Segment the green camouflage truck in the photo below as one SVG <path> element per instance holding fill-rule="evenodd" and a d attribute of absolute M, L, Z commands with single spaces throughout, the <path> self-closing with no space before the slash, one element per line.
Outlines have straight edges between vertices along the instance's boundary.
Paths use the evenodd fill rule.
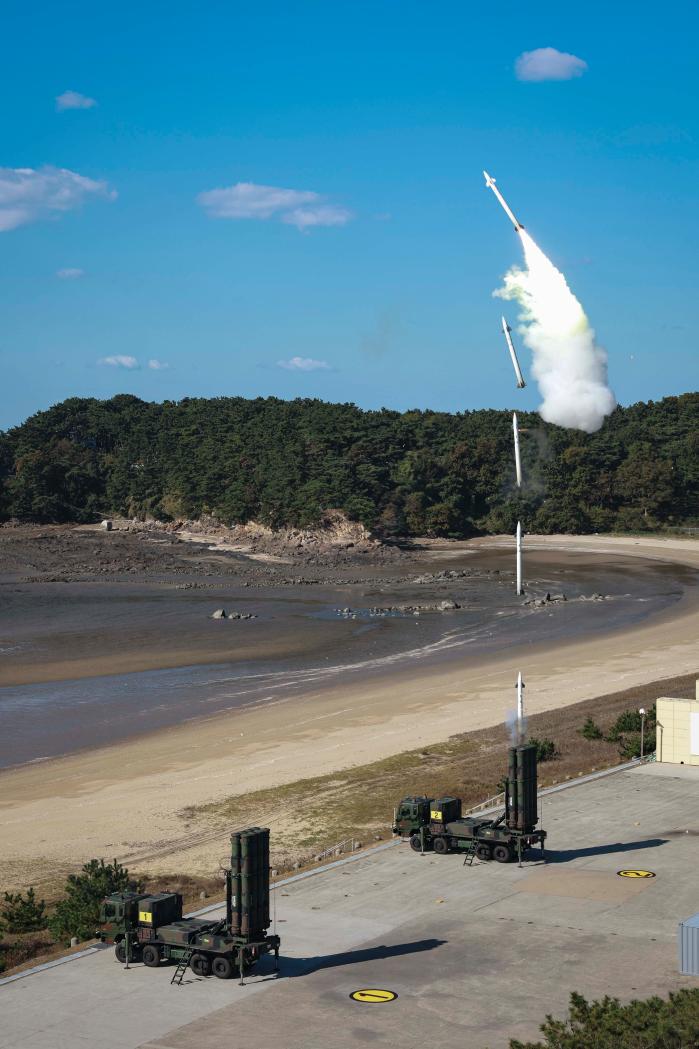
<path fill-rule="evenodd" d="M 462 803 L 460 798 L 448 796 L 434 799 L 424 796 L 405 796 L 394 810 L 393 833 L 409 839 L 411 847 L 418 852 L 431 849 L 440 854 L 456 851 L 468 852 L 483 860 L 494 860 L 505 863 L 521 857 L 526 850 L 536 844 L 540 844 L 543 855 L 546 832 L 537 828 L 537 769 L 536 746 L 532 744 L 509 748 L 509 771 L 505 793 L 505 811 L 495 818 L 480 816 L 461 817 Z"/>
<path fill-rule="evenodd" d="M 225 916 L 217 919 L 183 918 L 183 902 L 180 893 L 166 892 L 147 894 L 132 892 L 118 892 L 106 897 L 101 903 L 98 936 L 103 942 L 114 943 L 116 957 L 121 962 L 140 962 L 149 967 L 158 967 L 164 962 L 177 962 L 183 972 L 188 966 L 198 977 L 211 975 L 228 980 L 237 970 L 241 977 L 266 953 L 273 952 L 277 963 L 281 939 L 266 932 L 270 924 L 269 905 L 269 830 L 259 828 L 250 828 L 231 836 L 231 869 L 226 871 L 226 901 Z"/>

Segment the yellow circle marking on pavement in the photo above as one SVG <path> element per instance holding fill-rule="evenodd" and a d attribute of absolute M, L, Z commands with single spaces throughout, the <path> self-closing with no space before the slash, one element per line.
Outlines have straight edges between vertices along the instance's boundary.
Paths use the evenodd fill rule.
<path fill-rule="evenodd" d="M 395 1000 L 399 996 L 394 992 L 386 989 L 364 988 L 351 993 L 349 997 L 353 1000 L 363 1004 L 381 1004 L 390 1002 Z"/>
<path fill-rule="evenodd" d="M 621 870 L 617 872 L 618 876 L 630 878 L 655 878 L 655 873 L 647 870 L 629 869 Z"/>

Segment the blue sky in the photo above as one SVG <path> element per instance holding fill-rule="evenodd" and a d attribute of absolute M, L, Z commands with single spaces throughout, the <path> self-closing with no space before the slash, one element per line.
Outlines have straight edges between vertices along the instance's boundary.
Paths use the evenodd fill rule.
<path fill-rule="evenodd" d="M 697 6 L 686 1 L 665 9 L 649 4 L 472 3 L 342 2 L 120 4 L 117 8 L 84 3 L 29 5 L 6 2 L 0 68 L 0 228 L 0 275 L 0 428 L 65 398 L 131 392 L 147 400 L 223 395 L 314 396 L 378 407 L 460 410 L 482 407 L 537 407 L 536 386 L 517 393 L 499 327 L 501 303 L 491 296 L 506 269 L 521 258 L 517 238 L 481 179 L 488 168 L 528 229 L 567 277 L 609 354 L 610 382 L 621 404 L 699 389 L 694 303 L 699 282 Z M 514 70 L 518 55 L 551 47 L 585 62 L 569 80 L 521 81 Z M 266 190 L 251 190 L 258 217 L 215 217 L 222 200 L 199 195 L 242 183 L 288 191 L 274 202 Z M 249 208 L 237 191 L 223 200 L 229 212 Z M 16 175 L 46 167 L 73 174 Z M 10 199 L 21 179 L 21 215 Z"/>

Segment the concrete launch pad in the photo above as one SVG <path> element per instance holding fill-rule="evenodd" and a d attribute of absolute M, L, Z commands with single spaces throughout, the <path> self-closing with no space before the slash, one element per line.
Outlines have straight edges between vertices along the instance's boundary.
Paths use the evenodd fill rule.
<path fill-rule="evenodd" d="M 593 997 L 609 994 L 628 999 L 699 984 L 677 973 L 676 933 L 678 921 L 699 910 L 696 870 L 699 854 L 699 767 L 650 765 L 576 785 L 543 798 L 543 825 L 549 833 L 548 865 L 463 864 L 460 856 L 415 855 L 406 844 L 384 849 L 277 889 L 276 912 L 283 953 L 279 978 L 273 975 L 271 958 L 246 985 L 187 975 L 182 987 L 170 986 L 171 968 L 120 967 L 110 949 L 0 986 L 1 1049 L 137 1049 L 219 1049 L 223 1045 L 253 1044 L 263 1049 L 340 1049 L 363 1045 L 500 1048 L 512 1037 L 534 1038 L 547 1012 L 563 1016 L 572 989 Z M 363 987 L 391 991 L 398 997 L 391 1001 L 356 1002 L 349 995 Z M 656 877 L 619 877 L 619 870 L 651 871 Z"/>

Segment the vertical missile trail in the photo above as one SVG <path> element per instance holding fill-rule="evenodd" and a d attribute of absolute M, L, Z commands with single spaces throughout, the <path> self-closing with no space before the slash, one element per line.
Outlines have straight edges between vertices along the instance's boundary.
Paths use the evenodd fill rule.
<path fill-rule="evenodd" d="M 518 520 L 516 532 L 516 590 L 517 596 L 523 595 L 522 574 L 522 535 L 521 522 Z"/>
<path fill-rule="evenodd" d="M 514 448 L 515 465 L 517 486 L 521 489 L 522 483 L 522 473 L 520 453 L 519 433 L 517 416 L 516 412 L 513 412 L 513 426 Z"/>

